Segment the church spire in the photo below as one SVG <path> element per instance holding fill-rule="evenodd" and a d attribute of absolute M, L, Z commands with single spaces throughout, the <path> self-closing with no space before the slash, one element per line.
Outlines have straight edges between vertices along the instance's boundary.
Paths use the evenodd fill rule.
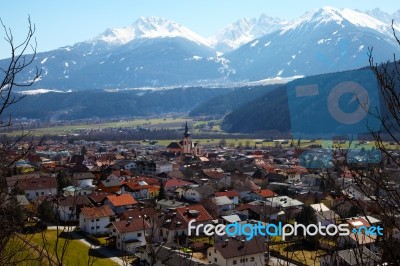
<path fill-rule="evenodd" d="M 188 124 L 186 120 L 185 129 L 184 135 L 186 138 L 190 136 L 190 134 Z"/>

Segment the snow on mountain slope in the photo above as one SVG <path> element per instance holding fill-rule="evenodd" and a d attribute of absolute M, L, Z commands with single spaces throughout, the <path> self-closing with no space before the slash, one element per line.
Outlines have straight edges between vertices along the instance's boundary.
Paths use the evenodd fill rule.
<path fill-rule="evenodd" d="M 223 55 L 232 62 L 231 67 L 235 69 L 238 76 L 243 79 L 256 80 L 275 77 L 288 77 L 298 75 L 312 75 L 360 68 L 368 65 L 368 47 L 374 47 L 374 56 L 377 62 L 393 59 L 393 53 L 399 53 L 399 48 L 394 41 L 390 25 L 360 12 L 347 9 L 340 9 L 325 7 L 307 13 L 284 26 L 279 30 L 263 36 L 252 41 L 231 52 Z"/>
<path fill-rule="evenodd" d="M 185 27 L 177 23 L 170 20 L 164 18 L 154 17 L 141 17 L 128 27 L 120 28 L 108 29 L 104 32 L 93 39 L 93 41 L 100 40 L 104 41 L 111 44 L 124 44 L 129 42 L 135 39 L 148 38 L 180 37 L 185 38 L 202 45 L 210 46 L 209 42 L 204 38 Z"/>
<path fill-rule="evenodd" d="M 298 29 L 307 25 L 311 25 L 316 28 L 317 27 L 330 22 L 334 22 L 339 25 L 345 28 L 345 21 L 359 27 L 367 28 L 390 36 L 392 32 L 388 24 L 366 14 L 361 12 L 345 8 L 343 9 L 339 9 L 331 7 L 324 7 L 317 10 L 310 11 L 305 14 L 282 28 L 281 33 L 282 35 L 288 31 Z"/>
<path fill-rule="evenodd" d="M 374 8 L 376 9 L 369 10 L 364 12 L 364 13 L 377 19 L 388 24 L 391 24 L 393 19 L 398 24 L 396 25 L 400 25 L 400 9 L 397 11 L 391 14 L 388 13 L 383 11 L 378 8 Z"/>
<path fill-rule="evenodd" d="M 235 49 L 242 45 L 266 34 L 270 33 L 279 29 L 288 22 L 281 19 L 269 17 L 263 14 L 258 18 L 252 18 L 250 19 L 246 18 L 242 18 L 235 22 L 230 24 L 226 27 L 218 32 L 216 35 L 209 38 L 210 43 L 218 50 L 224 52 Z"/>

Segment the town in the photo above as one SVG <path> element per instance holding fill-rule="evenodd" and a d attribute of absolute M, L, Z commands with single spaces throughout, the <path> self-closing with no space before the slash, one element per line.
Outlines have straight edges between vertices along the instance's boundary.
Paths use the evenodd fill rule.
<path fill-rule="evenodd" d="M 29 258 L 38 261 L 41 265 L 63 263 L 76 265 L 84 259 L 94 265 L 229 265 L 359 265 L 361 260 L 366 265 L 383 265 L 388 257 L 386 245 L 397 245 L 400 235 L 395 225 L 399 217 L 395 197 L 399 191 L 398 168 L 392 160 L 400 156 L 395 150 L 377 162 L 366 163 L 368 152 L 362 148 L 357 161 L 346 162 L 344 155 L 332 157 L 334 166 L 328 167 L 323 155 L 334 151 L 321 148 L 312 141 L 300 148 L 294 141 L 282 140 L 275 145 L 265 147 L 243 146 L 231 147 L 218 144 L 201 144 L 195 141 L 187 121 L 182 127 L 181 138 L 164 146 L 118 141 L 88 141 L 84 140 L 66 141 L 45 140 L 38 143 L 21 142 L 7 151 L 7 157 L 14 161 L 7 174 L 5 187 L 16 197 L 15 203 L 24 210 L 17 218 L 13 213 L 6 219 L 20 219 L 23 224 L 18 234 L 19 241 L 29 246 Z M 348 235 L 307 235 L 303 232 L 293 235 L 265 234 L 247 238 L 246 232 L 224 235 L 208 234 L 206 228 L 224 228 L 232 224 L 245 226 L 258 225 L 294 224 L 296 222 L 306 225 L 317 224 L 324 226 L 345 225 L 351 230 Z M 367 230 L 357 230 L 362 227 L 366 229 L 383 228 L 384 234 L 369 234 Z M 319 161 L 323 167 L 315 168 L 310 160 Z M 3 204 L 13 203 L 12 199 L 4 198 Z M 312 159 L 303 159 L 313 153 Z M 70 255 L 80 250 L 80 255 Z M 384 173 L 390 180 L 383 179 Z"/>

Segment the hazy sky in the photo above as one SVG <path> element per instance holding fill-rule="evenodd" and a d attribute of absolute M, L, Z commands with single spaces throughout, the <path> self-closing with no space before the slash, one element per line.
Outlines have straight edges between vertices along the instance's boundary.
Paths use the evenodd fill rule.
<path fill-rule="evenodd" d="M 400 2 L 396 0 L 359 0 L 355 1 L 347 0 L 326 1 L 318 0 L 284 0 L 278 1 L 256 0 L 147 0 L 140 1 L 134 0 L 109 1 L 101 0 L 94 1 L 86 0 L 55 1 L 51 0 L 34 1 L 30 0 L 15 0 L 13 1 L 3 1 L 0 8 L 0 17 L 5 25 L 12 29 L 15 39 L 19 40 L 26 34 L 27 26 L 27 19 L 29 14 L 36 27 L 36 37 L 38 45 L 38 51 L 46 51 L 89 39 L 103 32 L 106 28 L 121 27 L 127 26 L 141 16 L 158 16 L 171 19 L 187 27 L 193 31 L 205 37 L 209 37 L 228 24 L 233 22 L 242 17 L 257 17 L 262 13 L 271 16 L 292 19 L 297 17 L 310 10 L 325 6 L 329 6 L 341 8 L 345 7 L 362 10 L 369 10 L 377 7 L 384 11 L 392 13 L 400 9 Z M 9 49 L 1 37 L 0 46 L 0 58 L 9 57 Z M 4 37 L 4 32 L 0 32 L 0 36 Z"/>

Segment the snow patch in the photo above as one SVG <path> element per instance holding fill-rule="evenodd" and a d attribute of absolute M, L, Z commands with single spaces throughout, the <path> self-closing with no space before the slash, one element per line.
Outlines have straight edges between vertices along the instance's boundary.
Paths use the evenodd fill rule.
<path fill-rule="evenodd" d="M 42 89 L 37 89 L 33 90 L 29 90 L 17 92 L 24 95 L 34 95 L 47 93 L 51 92 L 62 93 L 68 93 L 72 92 L 71 90 L 65 91 L 56 90 Z"/>
<path fill-rule="evenodd" d="M 69 67 L 69 66 L 68 62 L 66 62 L 64 63 L 65 67 Z"/>
<path fill-rule="evenodd" d="M 48 57 L 44 58 L 41 62 L 41 64 L 43 64 L 47 61 Z"/>
<path fill-rule="evenodd" d="M 254 47 L 258 44 L 259 40 L 257 40 L 251 44 L 249 45 L 252 47 Z"/>
<path fill-rule="evenodd" d="M 264 46 L 267 47 L 271 44 L 271 41 L 270 41 L 266 43 L 265 42 Z"/>
<path fill-rule="evenodd" d="M 277 75 L 277 76 L 281 76 L 284 70 L 283 69 L 279 71 Z"/>
<path fill-rule="evenodd" d="M 365 45 L 360 45 L 359 49 L 357 50 L 360 52 L 363 50 L 364 46 Z"/>

